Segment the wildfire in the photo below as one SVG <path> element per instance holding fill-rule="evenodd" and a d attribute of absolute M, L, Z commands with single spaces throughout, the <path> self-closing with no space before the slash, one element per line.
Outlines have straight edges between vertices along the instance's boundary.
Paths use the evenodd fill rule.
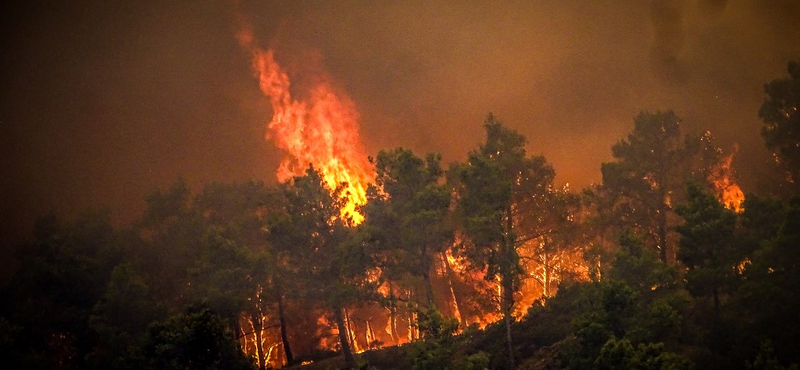
<path fill-rule="evenodd" d="M 724 158 L 712 174 L 711 179 L 720 200 L 726 207 L 738 213 L 744 210 L 743 205 L 745 198 L 744 193 L 734 180 L 733 172 L 731 168 L 733 157 L 738 150 L 738 145 L 732 153 Z"/>
<path fill-rule="evenodd" d="M 337 94 L 326 78 L 319 78 L 317 83 L 302 94 L 306 99 L 295 98 L 290 91 L 291 84 L 289 76 L 276 61 L 272 50 L 265 50 L 257 46 L 252 32 L 245 22 L 240 22 L 241 26 L 237 35 L 240 45 L 252 54 L 253 59 L 252 66 L 258 78 L 261 91 L 269 98 L 274 114 L 268 125 L 267 140 L 272 139 L 277 147 L 287 152 L 277 172 L 277 179 L 282 182 L 303 174 L 310 164 L 321 173 L 328 186 L 333 189 L 343 185 L 347 203 L 342 212 L 342 216 L 350 216 L 356 225 L 364 219 L 355 209 L 366 202 L 366 187 L 374 176 L 359 139 L 359 115 L 352 100 L 345 95 Z"/>
<path fill-rule="evenodd" d="M 356 208 L 366 202 L 366 186 L 375 178 L 359 139 L 359 115 L 352 100 L 335 90 L 326 76 L 313 76 L 315 83 L 306 89 L 292 83 L 289 75 L 276 60 L 273 50 L 260 48 L 247 21 L 240 14 L 237 41 L 252 57 L 252 67 L 258 79 L 260 89 L 272 107 L 273 115 L 267 126 L 266 138 L 287 154 L 278 168 L 277 179 L 282 182 L 303 175 L 310 164 L 320 172 L 328 186 L 333 189 L 342 186 L 348 202 L 342 211 L 342 217 L 350 217 L 356 225 L 364 220 Z M 372 303 L 357 307 L 344 307 L 345 335 L 353 351 L 360 352 L 387 345 L 400 345 L 420 338 L 417 313 L 421 290 L 420 282 L 408 277 L 402 277 L 397 281 L 381 280 L 381 270 L 368 272 L 370 283 L 374 283 L 388 304 Z M 440 254 L 431 269 L 431 282 L 437 307 L 446 315 L 457 319 L 463 329 L 470 325 L 484 326 L 501 318 L 495 308 L 501 294 L 498 282 L 485 279 L 486 272 L 469 270 L 463 259 L 448 250 Z M 275 317 L 259 311 L 259 315 L 239 317 L 243 348 L 271 366 L 283 366 L 285 355 Z M 336 349 L 338 330 L 324 313 L 312 311 L 292 319 L 300 323 L 320 330 L 297 329 L 293 339 L 303 336 L 301 343 L 313 344 L 313 348 Z M 559 281 L 568 257 L 547 256 L 545 261 L 548 270 L 542 284 L 529 284 L 519 294 L 516 316 L 520 317 L 536 298 L 551 295 L 550 286 Z M 312 352 L 308 346 L 304 353 Z"/>

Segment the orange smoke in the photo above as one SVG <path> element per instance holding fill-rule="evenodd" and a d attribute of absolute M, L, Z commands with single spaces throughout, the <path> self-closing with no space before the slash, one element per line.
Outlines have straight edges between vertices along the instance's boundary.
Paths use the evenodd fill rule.
<path fill-rule="evenodd" d="M 282 182 L 297 176 L 302 176 L 310 164 L 321 173 L 328 186 L 333 190 L 342 184 L 347 203 L 342 212 L 343 216 L 350 216 L 356 225 L 364 219 L 355 208 L 366 202 L 366 186 L 374 177 L 359 139 L 359 115 L 352 100 L 346 96 L 335 92 L 327 79 L 323 78 L 302 95 L 308 98 L 299 100 L 290 93 L 291 82 L 288 75 L 275 60 L 273 51 L 263 49 L 257 46 L 252 32 L 249 27 L 243 25 L 237 35 L 240 45 L 252 54 L 254 71 L 258 77 L 261 91 L 269 98 L 274 114 L 268 125 L 267 140 L 272 139 L 277 147 L 288 153 L 277 170 L 277 179 Z"/>

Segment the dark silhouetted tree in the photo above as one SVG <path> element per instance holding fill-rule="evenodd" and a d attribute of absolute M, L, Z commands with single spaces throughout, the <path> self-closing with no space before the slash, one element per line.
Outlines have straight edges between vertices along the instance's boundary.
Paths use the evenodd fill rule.
<path fill-rule="evenodd" d="M 736 266 L 739 262 L 741 256 L 736 255 L 734 232 L 736 221 L 736 214 L 722 205 L 715 196 L 705 190 L 695 183 L 689 183 L 687 187 L 687 203 L 678 207 L 676 212 L 684 218 L 685 222 L 677 227 L 677 231 L 681 234 L 680 247 L 677 254 L 678 260 L 686 266 L 689 270 L 686 277 L 688 289 L 696 296 L 712 296 L 715 314 L 719 314 L 720 306 L 720 294 L 733 286 L 733 281 L 736 277 Z"/>
<path fill-rule="evenodd" d="M 203 307 L 195 307 L 190 309 L 185 313 L 177 314 L 164 321 L 154 323 L 148 329 L 148 333 L 142 347 L 143 369 L 209 370 L 253 370 L 253 361 L 243 353 L 228 323 L 208 309 Z"/>
<path fill-rule="evenodd" d="M 788 68 L 789 77 L 771 81 L 764 86 L 767 97 L 759 110 L 759 116 L 764 123 L 761 132 L 767 148 L 773 151 L 781 168 L 786 171 L 788 179 L 793 185 L 796 192 L 800 187 L 800 114 L 798 110 L 800 106 L 800 63 L 793 61 L 788 63 Z"/>
<path fill-rule="evenodd" d="M 89 318 L 95 304 L 102 296 L 112 270 L 120 257 L 117 236 L 111 225 L 107 212 L 83 212 L 72 222 L 61 222 L 54 216 L 40 218 L 36 223 L 33 243 L 20 246 L 18 253 L 20 267 L 8 282 L 0 309 L 9 322 L 18 329 L 15 345 L 26 353 L 29 366 L 55 369 L 80 367 L 85 365 L 86 356 L 96 344 L 96 338 L 89 324 Z"/>
<path fill-rule="evenodd" d="M 610 206 L 603 217 L 617 219 L 622 226 L 631 228 L 645 238 L 645 244 L 657 250 L 662 261 L 667 262 L 674 249 L 674 242 L 670 236 L 671 227 L 677 224 L 677 218 L 673 210 L 673 205 L 682 201 L 685 182 L 692 178 L 700 182 L 706 181 L 712 166 L 719 161 L 720 150 L 714 147 L 708 134 L 701 137 L 683 136 L 680 127 L 680 120 L 672 111 L 651 113 L 643 112 L 635 117 L 633 132 L 612 147 L 613 162 L 602 163 L 603 187 L 607 196 L 611 197 Z"/>

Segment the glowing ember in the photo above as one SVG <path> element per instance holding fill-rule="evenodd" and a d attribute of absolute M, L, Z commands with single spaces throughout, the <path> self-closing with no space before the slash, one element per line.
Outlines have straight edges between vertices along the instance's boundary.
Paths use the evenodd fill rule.
<path fill-rule="evenodd" d="M 317 83 L 306 92 L 307 99 L 299 100 L 290 93 L 290 80 L 288 75 L 275 60 L 273 51 L 259 48 L 249 27 L 243 26 L 237 35 L 238 42 L 253 55 L 253 68 L 259 79 L 260 89 L 269 98 L 273 111 L 273 117 L 268 126 L 267 140 L 272 139 L 277 147 L 287 152 L 288 156 L 282 162 L 277 173 L 278 180 L 282 182 L 303 174 L 310 164 L 321 173 L 328 186 L 333 189 L 343 184 L 347 203 L 342 213 L 352 218 L 356 225 L 364 219 L 356 210 L 356 206 L 366 203 L 365 189 L 374 176 L 359 139 L 358 113 L 352 101 L 346 96 L 336 93 L 326 78 L 319 78 Z"/>

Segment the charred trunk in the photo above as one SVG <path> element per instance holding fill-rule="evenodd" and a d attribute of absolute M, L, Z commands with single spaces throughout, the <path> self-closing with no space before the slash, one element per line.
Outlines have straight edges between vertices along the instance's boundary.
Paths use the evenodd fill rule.
<path fill-rule="evenodd" d="M 512 280 L 505 277 L 503 277 L 502 288 L 502 301 L 501 303 L 503 307 L 503 319 L 505 323 L 506 331 L 506 337 L 508 348 L 508 357 L 509 369 L 512 370 L 515 368 L 514 353 L 513 347 L 512 332 L 511 328 L 513 319 L 512 312 L 513 304 L 514 304 Z"/>
<path fill-rule="evenodd" d="M 286 320 L 285 313 L 285 306 L 284 297 L 280 289 L 278 291 L 278 312 L 280 328 L 281 339 L 288 367 L 294 364 L 294 360 L 288 337 Z"/>
<path fill-rule="evenodd" d="M 389 319 L 390 333 L 392 340 L 395 345 L 399 344 L 399 337 L 397 333 L 397 308 L 396 301 L 392 284 L 389 282 Z"/>
<path fill-rule="evenodd" d="M 430 272 L 431 268 L 430 263 L 430 259 L 428 254 L 427 247 L 423 245 L 421 259 L 422 257 L 422 270 L 423 284 L 425 289 L 427 304 L 429 308 L 435 307 L 434 294 L 430 276 Z"/>
<path fill-rule="evenodd" d="M 545 252 L 544 257 L 544 266 L 543 297 L 549 297 L 550 295 L 551 271 L 552 267 L 551 266 L 552 261 L 550 257 L 549 253 Z"/>
<path fill-rule="evenodd" d="M 354 368 L 356 364 L 352 353 L 348 339 L 348 329 L 345 322 L 342 312 L 342 308 L 338 306 L 333 309 L 334 318 L 338 329 L 339 334 L 338 334 L 345 362 L 345 368 Z"/>
<path fill-rule="evenodd" d="M 513 229 L 513 212 L 509 204 L 506 214 L 506 222 L 507 222 L 504 239 L 502 242 L 500 277 L 501 277 L 501 304 L 506 330 L 506 337 L 508 348 L 508 365 L 509 370 L 513 370 L 515 367 L 513 344 L 511 327 L 513 318 L 512 315 L 512 310 L 514 303 L 514 275 L 516 259 L 515 256 L 515 239 Z"/>
<path fill-rule="evenodd" d="M 661 261 L 665 264 L 667 264 L 668 255 L 667 252 L 667 219 L 666 215 L 667 211 L 666 207 L 662 207 L 659 211 L 658 220 L 658 238 L 660 257 Z"/>

